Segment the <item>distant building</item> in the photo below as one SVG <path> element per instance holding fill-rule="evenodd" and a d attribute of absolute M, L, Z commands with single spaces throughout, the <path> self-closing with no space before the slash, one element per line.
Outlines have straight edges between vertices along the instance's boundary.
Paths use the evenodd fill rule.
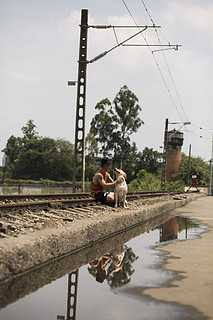
<path fill-rule="evenodd" d="M 180 132 L 174 129 L 168 132 L 167 140 L 166 157 L 166 179 L 167 183 L 172 181 L 172 175 L 177 174 L 180 168 L 181 164 L 181 148 L 183 144 L 183 133 Z"/>

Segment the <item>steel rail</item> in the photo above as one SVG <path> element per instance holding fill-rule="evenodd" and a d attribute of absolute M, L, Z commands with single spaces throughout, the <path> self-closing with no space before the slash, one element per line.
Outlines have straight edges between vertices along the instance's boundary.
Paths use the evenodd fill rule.
<path fill-rule="evenodd" d="M 0 202 L 13 200 L 16 199 L 18 200 L 25 199 L 29 200 L 36 199 L 36 201 L 39 199 L 55 199 L 77 199 L 86 198 L 90 197 L 90 193 L 59 193 L 55 194 L 0 194 Z M 137 192 L 128 192 L 128 195 L 139 195 L 141 196 L 149 194 L 154 196 L 158 194 L 158 195 L 163 194 L 171 194 L 171 192 L 161 191 L 156 192 L 154 191 L 150 191 L 142 192 L 144 191 L 141 191 Z"/>
<path fill-rule="evenodd" d="M 78 198 L 78 199 L 82 198 L 89 197 L 89 193 L 58 193 L 56 194 L 0 194 L 0 201 L 11 200 L 15 199 L 17 198 L 18 200 L 23 199 L 30 199 L 47 198 L 45 199 L 54 198 Z"/>
<path fill-rule="evenodd" d="M 2 194 L 0 199 L 8 200 L 19 199 L 24 199 L 27 201 L 11 202 L 0 202 L 0 211 L 7 209 L 23 208 L 52 206 L 58 206 L 60 207 L 64 205 L 69 205 L 73 206 L 80 205 L 90 205 L 96 203 L 95 199 L 90 196 L 89 193 L 81 193 L 77 194 L 74 193 L 70 194 L 62 194 L 52 195 L 48 194 L 36 195 L 8 195 L 4 198 Z M 128 200 L 132 200 L 148 198 L 159 197 L 170 195 L 176 195 L 181 193 L 179 192 L 130 192 L 126 195 Z M 36 200 L 34 199 L 45 198 L 44 200 Z M 61 199 L 54 199 L 58 197 Z"/>

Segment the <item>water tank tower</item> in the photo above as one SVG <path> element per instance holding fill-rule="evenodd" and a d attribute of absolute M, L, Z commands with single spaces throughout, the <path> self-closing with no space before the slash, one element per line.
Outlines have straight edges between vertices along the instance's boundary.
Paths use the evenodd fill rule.
<path fill-rule="evenodd" d="M 172 178 L 172 176 L 178 172 L 180 168 L 181 164 L 181 148 L 183 144 L 183 133 L 180 132 L 174 129 L 175 130 L 168 131 L 167 138 L 166 158 L 166 180 L 167 182 L 171 182 Z"/>

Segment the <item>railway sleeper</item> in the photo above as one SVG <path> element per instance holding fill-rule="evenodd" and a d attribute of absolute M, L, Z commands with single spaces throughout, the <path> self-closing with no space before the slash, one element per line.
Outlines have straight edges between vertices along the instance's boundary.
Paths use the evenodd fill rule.
<path fill-rule="evenodd" d="M 61 216 L 61 212 L 57 212 L 55 210 L 52 214 L 51 210 L 49 213 L 45 212 L 42 212 L 43 215 L 47 217 L 57 219 L 57 220 L 61 219 L 65 221 L 71 221 L 72 223 L 73 219 L 74 218 L 70 218 L 66 216 L 66 217 L 62 215 Z M 56 213 L 58 214 L 56 216 L 55 212 Z"/>

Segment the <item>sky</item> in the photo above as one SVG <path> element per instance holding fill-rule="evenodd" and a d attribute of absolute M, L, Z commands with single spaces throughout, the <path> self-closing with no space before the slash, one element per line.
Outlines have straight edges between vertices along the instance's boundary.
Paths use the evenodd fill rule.
<path fill-rule="evenodd" d="M 183 152 L 188 154 L 190 143 L 192 156 L 200 156 L 206 161 L 210 160 L 212 153 L 213 117 L 213 0 L 35 0 L 0 0 L 0 105 L 1 111 L 0 134 L 0 151 L 5 148 L 7 141 L 11 135 L 22 137 L 21 128 L 32 118 L 40 136 L 65 139 L 74 144 L 76 97 L 78 88 L 66 85 L 69 80 L 76 81 L 78 76 L 78 64 L 81 9 L 88 9 L 88 25 L 139 26 L 152 26 L 125 44 L 131 44 L 131 46 L 119 46 L 100 59 L 87 65 L 86 116 L 86 134 L 89 130 L 90 123 L 96 112 L 95 107 L 98 102 L 106 98 L 112 102 L 122 86 L 126 85 L 137 97 L 142 110 L 140 116 L 144 123 L 130 139 L 135 142 L 139 152 L 146 147 L 162 152 L 166 117 L 169 121 L 169 130 L 175 129 L 184 132 Z M 116 28 L 116 38 L 112 28 L 103 30 L 88 28 L 88 48 L 87 59 L 90 60 L 103 52 L 108 50 L 137 32 L 139 28 Z M 171 47 L 149 46 L 155 44 L 169 45 L 180 45 L 176 51 Z M 0 152 L 0 166 L 4 153 Z M 153 29 L 153 23 L 161 27 Z M 190 125 L 183 124 L 191 121 Z"/>

